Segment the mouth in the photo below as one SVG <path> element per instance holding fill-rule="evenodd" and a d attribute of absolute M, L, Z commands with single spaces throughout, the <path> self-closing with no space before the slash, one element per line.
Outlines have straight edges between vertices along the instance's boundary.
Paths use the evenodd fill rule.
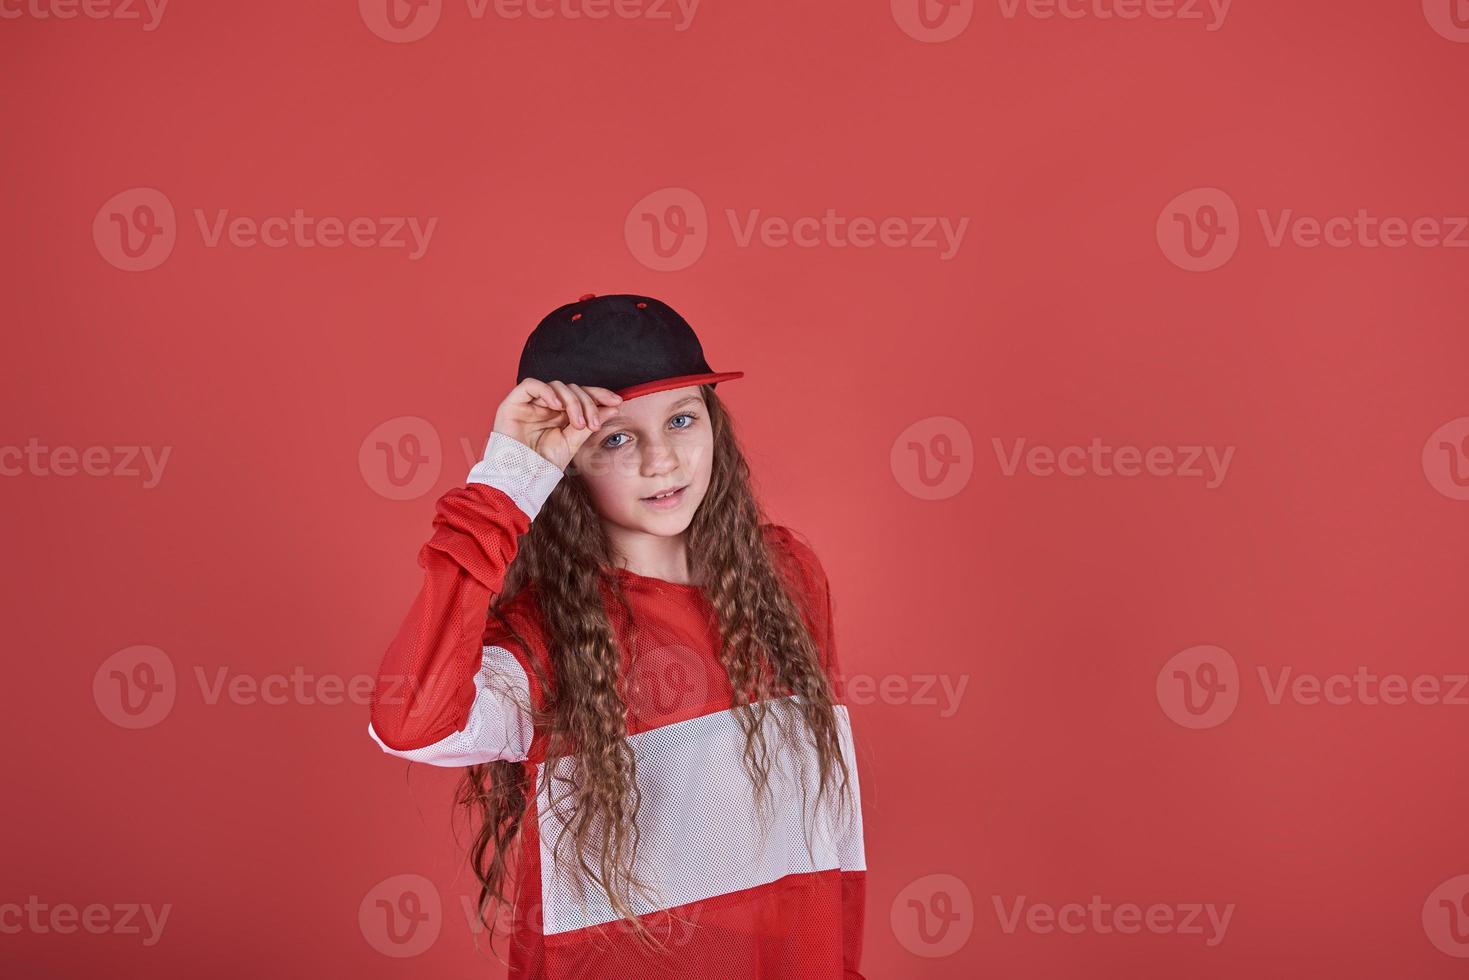
<path fill-rule="evenodd" d="M 680 505 L 686 495 L 687 484 L 672 490 L 650 497 L 642 498 L 642 502 L 653 508 L 663 510 L 673 509 Z"/>

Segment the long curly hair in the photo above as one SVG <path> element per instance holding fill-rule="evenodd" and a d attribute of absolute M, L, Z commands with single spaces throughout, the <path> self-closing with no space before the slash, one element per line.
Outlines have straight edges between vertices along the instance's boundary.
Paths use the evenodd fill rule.
<path fill-rule="evenodd" d="M 572 847 L 571 875 L 582 890 L 591 881 L 644 949 L 666 950 L 633 912 L 633 894 L 658 907 L 647 886 L 632 870 L 638 847 L 636 760 L 628 739 L 626 688 L 615 631 L 601 600 L 604 584 L 630 616 L 631 610 L 614 569 L 610 544 L 574 464 L 546 501 L 519 545 L 501 593 L 492 600 L 489 616 L 525 645 L 501 610 L 530 584 L 554 677 L 539 677 L 548 704 L 530 707 L 538 731 L 547 732 L 544 774 L 556 788 L 554 809 L 561 824 L 553 851 L 560 858 L 562 840 L 569 836 Z M 752 490 L 749 468 L 736 439 L 729 414 L 708 384 L 700 386 L 714 433 L 710 485 L 687 530 L 690 569 L 716 614 L 721 638 L 719 656 L 734 694 L 733 707 L 745 736 L 743 761 L 758 812 L 766 812 L 772 756 L 767 720 L 773 717 L 776 740 L 810 736 L 818 762 L 817 806 L 836 791 L 849 814 L 852 802 L 848 768 L 841 749 L 831 684 L 818 649 L 760 528 L 765 518 Z M 488 928 L 493 952 L 495 928 L 492 910 L 524 914 L 506 895 L 532 777 L 525 762 L 494 762 L 466 767 L 455 800 L 476 823 L 468 860 L 480 887 L 476 914 Z"/>

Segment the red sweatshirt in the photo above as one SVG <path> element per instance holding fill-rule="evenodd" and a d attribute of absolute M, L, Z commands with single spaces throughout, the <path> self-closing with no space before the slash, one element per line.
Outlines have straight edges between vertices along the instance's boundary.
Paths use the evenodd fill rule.
<path fill-rule="evenodd" d="M 509 947 L 510 980 L 644 980 L 704 977 L 734 980 L 860 980 L 866 870 L 856 760 L 833 637 L 831 600 L 824 571 L 812 550 L 787 527 L 761 526 L 820 651 L 833 686 L 836 719 L 853 795 L 853 810 L 838 810 L 830 789 L 813 815 L 817 756 L 802 725 L 799 746 L 778 732 L 774 711 L 766 722 L 772 806 L 760 813 L 742 762 L 744 740 L 727 675 L 718 658 L 719 632 L 713 610 L 701 589 L 617 570 L 633 614 L 629 617 L 604 587 L 604 604 L 618 640 L 628 691 L 627 736 L 636 756 L 639 793 L 637 875 L 656 889 L 657 902 L 633 898 L 638 918 L 671 952 L 644 952 L 595 885 L 581 899 L 566 868 L 574 859 L 569 837 L 553 855 L 564 782 L 545 783 L 546 733 L 533 727 L 523 705 L 547 703 L 533 663 L 555 684 L 531 587 L 501 610 L 530 648 L 486 617 L 524 533 L 563 474 L 558 467 L 513 438 L 495 432 L 465 485 L 448 490 L 437 502 L 433 534 L 417 557 L 425 575 L 420 592 L 381 662 L 368 732 L 385 752 L 432 765 L 457 767 L 497 760 L 521 762 L 529 779 Z M 555 775 L 571 772 L 572 759 L 563 759 Z M 788 708 L 798 695 L 771 698 Z"/>

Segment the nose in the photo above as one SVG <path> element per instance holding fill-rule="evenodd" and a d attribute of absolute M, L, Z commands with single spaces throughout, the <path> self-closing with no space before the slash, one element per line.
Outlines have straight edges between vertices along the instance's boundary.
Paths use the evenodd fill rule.
<path fill-rule="evenodd" d="M 679 469 L 679 460 L 673 448 L 664 442 L 649 441 L 644 441 L 641 462 L 642 475 L 649 478 L 662 476 Z"/>

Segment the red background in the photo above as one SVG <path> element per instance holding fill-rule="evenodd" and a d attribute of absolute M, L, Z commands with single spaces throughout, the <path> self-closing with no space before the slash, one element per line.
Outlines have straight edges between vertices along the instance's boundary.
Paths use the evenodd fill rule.
<path fill-rule="evenodd" d="M 352 3 L 172 4 L 154 30 L 115 19 L 2 19 L 6 445 L 172 447 L 162 482 L 10 471 L 0 483 L 6 526 L 6 827 L 0 903 L 172 905 L 161 942 L 146 948 L 136 935 L 0 932 L 11 976 L 500 975 L 476 956 L 457 900 L 473 892 L 447 820 L 453 774 L 386 758 L 368 738 L 366 703 L 208 701 L 195 674 L 369 676 L 417 587 L 434 498 L 468 473 L 460 439 L 481 447 L 527 331 L 544 312 L 585 292 L 645 292 L 667 299 L 695 323 L 714 367 L 748 374 L 722 386 L 772 518 L 805 531 L 827 563 L 846 672 L 916 689 L 931 674 L 968 685 L 955 713 L 899 695 L 856 700 L 869 869 L 868 977 L 1458 977 L 1467 961 L 1434 948 L 1421 917 L 1432 891 L 1468 869 L 1463 706 L 1270 703 L 1256 673 L 1449 675 L 1466 671 L 1463 606 L 1469 504 L 1439 493 L 1419 457 L 1436 428 L 1469 414 L 1464 249 L 1270 246 L 1255 213 L 1419 217 L 1469 214 L 1464 168 L 1469 46 L 1439 36 L 1417 3 L 1235 2 L 1220 30 L 1188 20 L 1008 17 L 991 2 L 953 40 L 926 44 L 902 31 L 886 3 L 703 2 L 686 31 L 653 19 L 474 18 L 452 1 L 426 38 L 394 44 L 371 32 Z M 429 249 L 205 247 L 193 211 L 261 217 L 437 216 Z M 991 440 L 1058 446 L 1235 446 L 1226 478 L 1004 475 Z M 970 219 L 952 260 L 926 248 L 738 245 L 724 215 L 822 216 Z M 1236 905 L 1222 943 L 1196 935 L 1004 930 L 994 904 L 1088 902 Z M 365 940 L 358 905 L 386 877 L 430 877 L 449 908 L 437 943 L 414 959 L 384 957 Z M 1169 657 L 1203 643 L 1224 647 L 1239 667 L 1238 706 L 1225 723 L 1196 731 L 1170 721 L 1154 688 Z M 130 273 L 108 263 L 91 228 L 105 201 L 138 186 L 160 190 L 178 212 L 176 248 L 156 269 Z M 1170 199 L 1211 186 L 1239 205 L 1238 254 L 1214 272 L 1187 272 L 1171 262 L 1154 229 Z M 104 660 L 133 645 L 157 646 L 177 670 L 176 704 L 158 724 L 132 731 L 110 721 L 92 687 Z M 623 228 L 640 199 L 685 187 L 708 208 L 708 247 L 678 271 L 650 270 Z M 425 418 L 443 440 L 431 489 L 393 501 L 358 457 L 374 428 L 407 417 Z M 910 494 L 899 434 L 941 417 L 969 434 L 972 477 L 939 501 Z M 945 956 L 924 945 L 909 897 L 933 874 L 968 913 Z"/>

